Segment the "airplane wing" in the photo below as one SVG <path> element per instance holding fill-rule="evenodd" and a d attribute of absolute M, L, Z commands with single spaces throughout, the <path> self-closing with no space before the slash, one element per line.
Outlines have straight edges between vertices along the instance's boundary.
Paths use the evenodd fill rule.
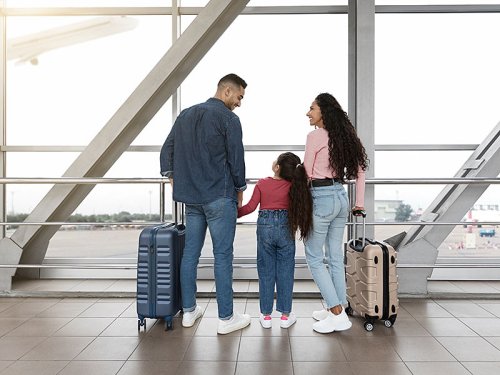
<path fill-rule="evenodd" d="M 37 57 L 41 54 L 51 50 L 83 42 L 134 29 L 138 23 L 139 20 L 125 16 L 117 16 L 113 17 L 102 17 L 51 29 L 11 39 L 7 41 L 7 58 L 10 60 L 17 60 L 22 63 L 28 61 L 35 65 L 38 63 Z"/>

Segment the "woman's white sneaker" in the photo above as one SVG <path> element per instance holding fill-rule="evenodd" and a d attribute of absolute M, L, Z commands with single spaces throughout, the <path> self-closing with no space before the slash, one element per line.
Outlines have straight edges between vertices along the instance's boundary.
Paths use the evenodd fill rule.
<path fill-rule="evenodd" d="M 312 316 L 315 320 L 320 321 L 326 318 L 327 318 L 329 311 L 325 309 L 326 310 L 323 310 L 313 311 Z"/>
<path fill-rule="evenodd" d="M 336 331 L 341 331 L 348 330 L 352 325 L 347 315 L 343 309 L 339 315 L 332 314 L 334 313 L 329 312 L 326 318 L 317 322 L 313 324 L 313 330 L 320 333 L 330 333 Z"/>

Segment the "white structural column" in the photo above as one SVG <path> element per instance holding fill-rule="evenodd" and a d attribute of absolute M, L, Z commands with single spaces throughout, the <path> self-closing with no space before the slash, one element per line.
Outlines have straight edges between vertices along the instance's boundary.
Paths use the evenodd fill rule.
<path fill-rule="evenodd" d="M 211 0 L 139 85 L 62 176 L 67 177 L 102 177 L 122 154 L 163 105 L 202 58 L 245 7 L 249 0 Z M 23 225 L 9 238 L 3 238 L 0 243 L 0 263 L 12 263 L 39 264 L 43 261 L 49 241 L 60 227 L 54 226 Z M 65 221 L 89 193 L 95 185 L 71 185 L 61 184 L 53 187 L 25 220 L 31 222 Z M 4 270 L 0 270 L 0 290 L 10 290 L 11 280 L 15 270 Z"/>
<path fill-rule="evenodd" d="M 482 195 L 488 187 L 488 184 L 458 184 L 445 186 L 422 215 L 421 220 L 425 222 L 435 222 L 439 223 L 460 222 L 473 205 Z M 417 264 L 434 265 L 436 260 L 439 247 L 455 227 L 451 225 L 442 225 L 436 226 L 429 225 L 425 226 L 416 226 L 410 228 L 399 249 L 398 261 L 403 264 Z M 476 177 L 489 178 L 496 178 L 500 171 L 500 122 L 464 163 L 454 176 L 456 178 L 472 178 Z M 409 269 L 399 272 L 400 292 L 407 294 L 427 294 L 427 278 L 431 276 L 433 268 L 420 268 L 418 269 Z"/>
<path fill-rule="evenodd" d="M 348 22 L 349 54 L 348 58 L 349 92 L 349 115 L 366 150 L 370 163 L 366 178 L 373 178 L 375 165 L 374 146 L 374 130 L 375 62 L 375 0 L 349 0 L 348 7 Z M 367 185 L 365 195 L 365 206 L 367 214 L 367 221 L 372 222 L 374 217 L 374 185 Z M 367 227 L 367 236 L 373 238 L 373 228 Z"/>

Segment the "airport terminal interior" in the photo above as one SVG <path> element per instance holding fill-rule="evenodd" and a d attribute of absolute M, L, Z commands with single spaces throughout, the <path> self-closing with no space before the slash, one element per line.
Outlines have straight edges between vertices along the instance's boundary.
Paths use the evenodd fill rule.
<path fill-rule="evenodd" d="M 9 374 L 142 374 L 466 374 L 483 375 L 500 373 L 500 123 L 500 51 L 500 2 L 455 0 L 97 0 L 4 0 L 0 2 L 0 130 L 0 375 Z M 170 181 L 160 175 L 159 152 L 180 110 L 213 97 L 218 79 L 229 73 L 236 73 L 248 83 L 241 107 L 234 109 L 242 124 L 247 186 L 243 200 L 247 203 L 258 179 L 271 175 L 272 164 L 280 153 L 290 151 L 303 158 L 306 137 L 312 129 L 306 114 L 315 96 L 326 91 L 335 96 L 350 118 L 369 158 L 366 183 L 364 236 L 391 244 L 396 250 L 399 305 L 394 322 L 381 320 L 369 325 L 355 312 L 350 330 L 325 334 L 314 332 L 312 312 L 326 306 L 307 266 L 303 242 L 297 237 L 293 309 L 298 322 L 286 329 L 280 327 L 279 312 L 272 313 L 272 329 L 264 329 L 259 322 L 259 288 L 256 261 L 256 212 L 238 219 L 234 248 L 234 311 L 251 315 L 250 326 L 227 335 L 216 334 L 218 320 L 211 235 L 206 237 L 198 270 L 197 302 L 204 314 L 191 328 L 182 328 L 180 313 L 170 323 L 162 319 L 146 319 L 146 326 L 139 325 L 137 306 L 138 240 L 143 230 L 166 222 L 185 222 L 183 205 L 173 202 Z M 349 216 L 343 242 L 363 236 L 361 223 Z M 344 185 L 351 203 L 356 199 L 353 180 Z"/>

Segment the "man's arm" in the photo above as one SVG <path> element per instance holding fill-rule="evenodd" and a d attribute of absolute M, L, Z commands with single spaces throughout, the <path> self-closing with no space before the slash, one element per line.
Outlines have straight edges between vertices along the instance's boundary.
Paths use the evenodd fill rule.
<path fill-rule="evenodd" d="M 161 149 L 160 156 L 160 172 L 162 176 L 170 178 L 173 176 L 174 162 L 174 149 L 175 131 L 176 125 L 175 122 L 170 132 Z"/>
<path fill-rule="evenodd" d="M 227 158 L 231 174 L 235 188 L 239 193 L 244 191 L 246 188 L 244 150 L 242 139 L 242 130 L 239 118 L 235 117 L 228 125 L 226 131 L 227 153 Z"/>

